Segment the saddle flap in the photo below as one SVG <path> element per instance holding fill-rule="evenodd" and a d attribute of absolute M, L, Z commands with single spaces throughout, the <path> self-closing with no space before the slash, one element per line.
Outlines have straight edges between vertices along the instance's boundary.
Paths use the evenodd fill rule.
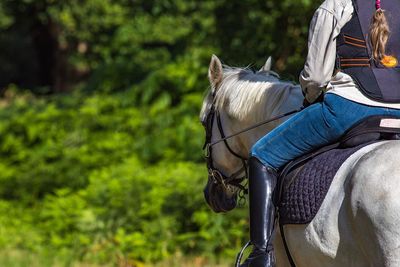
<path fill-rule="evenodd" d="M 278 206 L 279 208 L 279 224 L 303 224 L 311 222 L 317 213 L 329 189 L 333 179 L 337 171 L 347 158 L 367 144 L 363 144 L 358 146 L 349 148 L 335 148 L 318 155 L 298 165 L 285 176 L 281 178 L 282 192 Z"/>

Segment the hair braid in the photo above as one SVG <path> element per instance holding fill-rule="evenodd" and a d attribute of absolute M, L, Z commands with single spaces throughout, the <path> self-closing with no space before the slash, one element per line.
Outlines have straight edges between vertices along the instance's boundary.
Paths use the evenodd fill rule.
<path fill-rule="evenodd" d="M 376 11 L 372 19 L 372 22 L 370 28 L 369 38 L 372 46 L 373 58 L 380 61 L 384 57 L 386 56 L 386 47 L 390 32 L 389 26 L 385 15 L 384 10 L 381 9 L 380 4 L 380 0 L 376 0 Z"/>

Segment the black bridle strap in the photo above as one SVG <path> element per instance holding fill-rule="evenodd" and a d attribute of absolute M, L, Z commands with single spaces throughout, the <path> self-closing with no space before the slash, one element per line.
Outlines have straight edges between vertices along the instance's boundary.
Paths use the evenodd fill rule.
<path fill-rule="evenodd" d="M 291 111 L 281 115 L 275 117 L 258 123 L 250 127 L 244 129 L 238 132 L 228 136 L 222 138 L 209 144 L 210 147 L 215 145 L 221 142 L 225 142 L 226 144 L 226 140 L 238 135 L 256 128 L 260 126 L 268 123 L 282 118 L 293 114 L 296 113 L 300 112 L 303 108 L 299 108 L 301 109 Z M 219 115 L 217 118 L 218 119 Z"/>
<path fill-rule="evenodd" d="M 225 137 L 219 112 L 216 111 L 213 104 L 207 117 L 206 120 L 203 124 L 206 130 L 206 138 L 205 143 L 203 149 L 206 149 L 206 160 L 209 174 L 214 180 L 214 182 L 221 184 L 225 187 L 228 184 L 236 187 L 240 190 L 245 194 L 247 193 L 247 189 L 241 183 L 248 175 L 246 159 L 242 157 L 233 151 L 227 142 L 225 143 L 228 150 L 231 153 L 235 156 L 241 159 L 242 163 L 242 167 L 236 172 L 227 177 L 214 167 L 212 156 L 212 147 L 209 145 L 212 137 L 212 129 L 214 121 L 215 116 L 217 120 L 218 129 L 222 138 Z M 245 173 L 245 176 L 241 177 L 240 176 L 241 173 Z"/>
<path fill-rule="evenodd" d="M 224 133 L 221 120 L 220 114 L 217 109 L 215 113 L 217 119 L 217 123 L 220 133 L 222 139 L 230 153 L 239 158 L 242 160 L 246 160 L 247 159 L 241 156 L 235 152 L 233 150 L 230 146 Z"/>
<path fill-rule="evenodd" d="M 232 154 L 238 158 L 241 159 L 243 167 L 243 168 L 238 171 L 237 174 L 238 175 L 234 175 L 230 176 L 234 179 L 228 182 L 234 185 L 236 184 L 233 182 L 237 181 L 236 186 L 237 187 L 239 187 L 240 183 L 245 179 L 241 178 L 236 178 L 240 173 L 240 171 L 244 171 L 245 173 L 245 177 L 248 177 L 247 162 L 247 158 L 245 158 L 238 154 L 230 147 L 226 137 L 223 130 L 220 114 L 218 110 L 216 110 L 215 114 L 217 118 L 217 123 L 220 133 L 221 136 L 224 141 L 225 145 L 230 152 Z M 247 190 L 244 190 L 244 192 L 247 192 Z"/>

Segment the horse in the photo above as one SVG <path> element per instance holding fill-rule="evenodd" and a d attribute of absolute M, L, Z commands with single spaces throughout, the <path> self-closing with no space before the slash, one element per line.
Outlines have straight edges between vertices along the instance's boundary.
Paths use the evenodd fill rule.
<path fill-rule="evenodd" d="M 317 214 L 309 224 L 299 225 L 287 225 L 283 227 L 288 248 L 297 267 L 334 267 L 382 266 L 389 267 L 400 266 L 400 141 L 390 140 L 367 145 L 356 152 L 345 161 L 335 175 L 330 188 Z M 220 127 L 213 123 L 209 139 L 211 143 L 222 139 L 221 128 L 226 136 L 236 133 L 261 121 L 302 107 L 303 97 L 300 86 L 280 79 L 278 75 L 271 70 L 270 58 L 260 70 L 255 72 L 247 68 L 236 68 L 223 65 L 217 56 L 213 55 L 209 66 L 208 75 L 211 86 L 203 102 L 200 114 L 201 121 L 205 121 L 213 107 L 219 112 Z M 230 152 L 233 152 L 243 158 L 248 158 L 250 149 L 255 142 L 287 118 L 281 119 L 245 132 L 214 145 L 211 156 L 213 167 L 221 173 L 223 178 L 230 177 L 233 173 L 237 173 L 242 163 L 241 159 Z M 291 266 L 285 251 L 279 227 L 275 227 L 273 238 L 277 266 Z M 238 189 L 230 189 L 231 195 Z"/>

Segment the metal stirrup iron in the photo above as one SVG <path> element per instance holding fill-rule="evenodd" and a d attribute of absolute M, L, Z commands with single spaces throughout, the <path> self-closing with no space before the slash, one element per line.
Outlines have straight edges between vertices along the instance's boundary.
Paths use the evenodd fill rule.
<path fill-rule="evenodd" d="M 251 241 L 248 241 L 238 254 L 236 259 L 235 266 L 236 267 L 240 267 L 240 263 L 243 256 L 244 250 L 251 245 Z"/>

